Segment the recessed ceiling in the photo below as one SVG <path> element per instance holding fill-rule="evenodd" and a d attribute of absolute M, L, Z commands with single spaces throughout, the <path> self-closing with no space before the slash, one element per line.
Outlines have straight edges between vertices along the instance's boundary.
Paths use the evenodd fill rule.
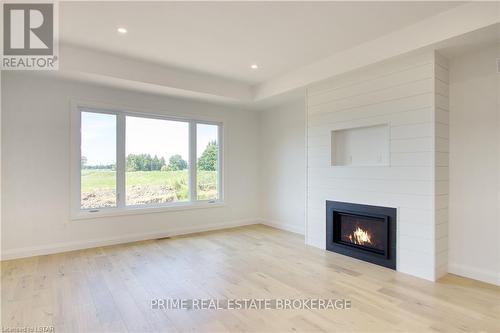
<path fill-rule="evenodd" d="M 150 62 L 202 72 L 254 84 L 263 82 L 341 51 L 387 34 L 457 6 L 462 2 L 60 2 L 60 38 L 64 42 L 102 51 L 114 53 Z M 117 34 L 117 27 L 126 27 L 127 34 Z M 258 64 L 258 69 L 252 69 L 251 64 Z"/>
<path fill-rule="evenodd" d="M 440 54 L 449 59 L 452 59 L 468 52 L 495 45 L 500 45 L 500 23 L 481 29 L 476 30 L 444 42 L 438 45 L 437 49 Z"/>

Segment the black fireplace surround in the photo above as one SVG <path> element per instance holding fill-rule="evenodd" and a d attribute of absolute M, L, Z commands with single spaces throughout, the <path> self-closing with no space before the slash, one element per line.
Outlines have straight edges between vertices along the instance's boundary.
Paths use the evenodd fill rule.
<path fill-rule="evenodd" d="M 330 251 L 335 252 L 372 263 L 393 269 L 396 269 L 396 217 L 397 212 L 396 208 L 374 206 L 332 201 L 326 201 L 326 249 Z"/>

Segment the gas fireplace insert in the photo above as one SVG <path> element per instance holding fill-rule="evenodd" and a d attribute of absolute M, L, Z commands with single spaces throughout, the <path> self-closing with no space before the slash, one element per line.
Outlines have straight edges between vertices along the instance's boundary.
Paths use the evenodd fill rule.
<path fill-rule="evenodd" d="M 393 269 L 396 269 L 396 208 L 363 205 L 350 203 L 331 201 L 326 201 L 326 249 L 328 250 Z"/>

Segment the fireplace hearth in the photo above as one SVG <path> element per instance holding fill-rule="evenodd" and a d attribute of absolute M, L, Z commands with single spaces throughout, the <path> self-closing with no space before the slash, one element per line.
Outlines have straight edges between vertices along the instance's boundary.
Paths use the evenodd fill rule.
<path fill-rule="evenodd" d="M 328 250 L 393 269 L 396 269 L 396 209 L 387 207 L 372 206 L 341 202 L 331 201 L 326 201 L 326 249 Z"/>

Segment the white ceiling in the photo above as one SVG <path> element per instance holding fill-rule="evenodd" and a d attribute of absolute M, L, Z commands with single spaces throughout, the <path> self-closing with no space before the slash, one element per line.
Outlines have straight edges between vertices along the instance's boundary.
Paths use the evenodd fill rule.
<path fill-rule="evenodd" d="M 206 73 L 253 84 L 261 83 L 334 54 L 408 26 L 457 6 L 459 2 L 236 2 L 61 2 L 59 36 L 63 42 L 165 65 Z M 121 26 L 128 28 L 127 35 L 119 35 L 115 30 Z M 251 63 L 259 63 L 259 70 L 250 70 Z"/>

